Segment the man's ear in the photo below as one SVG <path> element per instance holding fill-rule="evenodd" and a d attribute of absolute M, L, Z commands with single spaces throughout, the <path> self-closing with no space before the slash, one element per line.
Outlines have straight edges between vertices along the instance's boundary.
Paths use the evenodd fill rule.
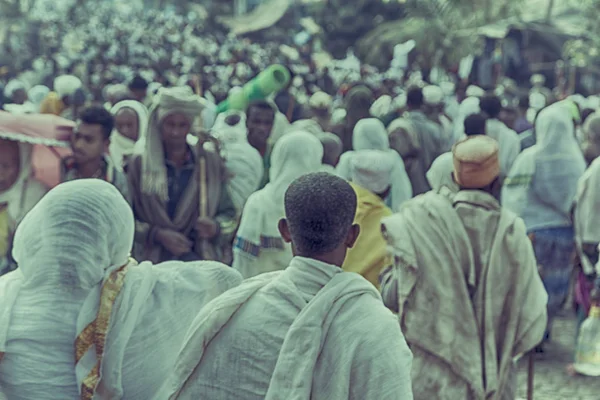
<path fill-rule="evenodd" d="M 278 226 L 279 231 L 285 243 L 291 243 L 292 241 L 291 233 L 290 233 L 288 224 L 286 219 L 284 218 L 279 221 Z"/>
<path fill-rule="evenodd" d="M 359 236 L 360 232 L 360 227 L 358 224 L 354 224 L 350 229 L 346 238 L 345 243 L 346 247 L 348 248 L 352 248 L 355 244 Z"/>

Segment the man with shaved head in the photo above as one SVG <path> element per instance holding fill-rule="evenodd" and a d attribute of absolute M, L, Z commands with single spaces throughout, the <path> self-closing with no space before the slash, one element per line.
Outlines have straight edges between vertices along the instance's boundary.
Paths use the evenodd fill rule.
<path fill-rule="evenodd" d="M 359 227 L 353 224 L 357 203 L 355 192 L 346 181 L 333 175 L 321 172 L 302 176 L 290 185 L 285 195 L 285 218 L 279 222 L 279 229 L 284 241 L 291 242 L 294 256 L 286 270 L 257 276 L 218 298 L 196 317 L 196 322 L 189 331 L 170 382 L 157 394 L 156 399 L 190 399 L 201 398 L 225 400 L 294 399 L 412 399 L 410 376 L 412 358 L 396 319 L 384 306 L 375 287 L 357 274 L 343 272 L 341 268 L 349 248 L 353 246 L 359 234 Z"/>

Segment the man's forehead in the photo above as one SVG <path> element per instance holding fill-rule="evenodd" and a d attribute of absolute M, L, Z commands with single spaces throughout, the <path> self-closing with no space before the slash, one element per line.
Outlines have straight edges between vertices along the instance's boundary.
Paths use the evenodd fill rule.
<path fill-rule="evenodd" d="M 74 132 L 82 135 L 91 136 L 99 133 L 100 135 L 102 132 L 102 126 L 98 124 L 90 124 L 79 120 L 79 121 L 76 122 L 76 126 Z"/>

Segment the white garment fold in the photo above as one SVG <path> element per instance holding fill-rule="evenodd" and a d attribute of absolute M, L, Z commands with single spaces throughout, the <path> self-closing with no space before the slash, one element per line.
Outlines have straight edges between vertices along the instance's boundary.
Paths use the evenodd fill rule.
<path fill-rule="evenodd" d="M 576 236 L 576 242 L 579 254 L 582 261 L 582 265 L 586 274 L 591 274 L 595 271 L 595 267 L 583 251 L 583 244 L 600 243 L 600 222 L 598 210 L 600 210 L 600 159 L 596 159 L 585 172 L 578 185 L 578 191 L 575 202 L 574 223 Z"/>
<path fill-rule="evenodd" d="M 412 358 L 393 315 L 384 308 L 379 295 L 373 286 L 355 274 L 342 272 L 340 268 L 307 258 L 296 257 L 285 271 L 266 274 L 250 279 L 211 302 L 196 318 L 184 343 L 172 377 L 155 399 L 190 399 L 202 395 L 212 400 L 253 399 L 412 399 L 410 384 L 410 367 Z M 351 316 L 364 315 L 359 323 Z"/>
<path fill-rule="evenodd" d="M 366 150 L 377 150 L 389 152 L 395 159 L 394 167 L 391 175 L 392 177 L 390 198 L 388 200 L 391 204 L 392 211 L 398 210 L 402 204 L 412 198 L 413 194 L 412 186 L 404 165 L 402 158 L 396 151 L 390 148 L 388 134 L 383 124 L 377 119 L 370 118 L 359 121 L 356 126 L 353 133 L 353 150 L 342 154 L 338 165 L 336 168 L 337 174 L 344 179 L 351 180 L 352 176 L 352 160 L 358 152 Z"/>

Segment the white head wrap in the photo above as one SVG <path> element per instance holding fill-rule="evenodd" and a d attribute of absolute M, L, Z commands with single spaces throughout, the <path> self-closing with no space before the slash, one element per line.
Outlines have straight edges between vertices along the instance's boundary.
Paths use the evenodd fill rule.
<path fill-rule="evenodd" d="M 61 98 L 72 95 L 78 89 L 82 88 L 82 83 L 80 79 L 75 76 L 71 75 L 64 75 L 57 77 L 54 81 L 54 90 L 59 96 Z"/>
<path fill-rule="evenodd" d="M 3 94 L 5 98 L 12 99 L 12 98 L 14 94 L 17 90 L 25 90 L 26 88 L 25 84 L 21 81 L 15 79 L 8 82 L 4 89 Z"/>
<path fill-rule="evenodd" d="M 155 266 L 148 263 L 137 266 L 129 261 L 129 253 L 133 242 L 135 226 L 133 213 L 124 198 L 113 185 L 98 179 L 65 182 L 52 190 L 26 217 L 17 230 L 13 254 L 20 268 L 0 278 L 1 307 L 0 312 L 0 351 L 5 351 L 7 343 L 16 354 L 35 353 L 35 357 L 22 357 L 17 363 L 14 357 L 5 357 L 2 363 L 6 363 L 0 383 L 3 389 L 12 390 L 29 398 L 63 399 L 80 397 L 78 391 L 84 378 L 91 374 L 98 361 L 94 345 L 76 352 L 74 342 L 98 317 L 103 284 L 112 272 L 128 264 L 124 283 L 115 299 L 108 326 L 103 329 L 94 325 L 92 329 L 106 334 L 98 390 L 109 398 L 150 398 L 160 387 L 164 374 L 153 367 L 157 362 L 172 368 L 180 344 L 194 316 L 204 304 L 224 291 L 240 283 L 240 276 L 230 269 L 216 263 L 204 262 L 186 268 L 185 264 L 176 262 Z M 22 333 L 18 340 L 23 343 L 19 349 L 12 339 L 10 327 Z M 45 345 L 49 348 L 38 354 L 34 349 Z M 40 377 L 39 381 L 31 382 L 27 374 Z M 147 330 L 153 331 L 152 339 L 148 339 Z M 50 362 L 55 366 L 50 370 L 46 367 Z"/>
<path fill-rule="evenodd" d="M 466 93 L 465 93 L 467 97 L 481 97 L 485 96 L 485 90 L 479 87 L 474 85 L 470 85 L 466 90 Z"/>
<path fill-rule="evenodd" d="M 222 143 L 225 145 L 240 142 L 247 143 L 247 138 L 246 115 L 243 111 L 235 110 L 229 110 L 225 112 L 218 114 L 215 122 L 211 130 L 212 135 Z M 231 125 L 227 124 L 226 120 L 230 115 L 235 115 L 239 116 L 239 122 L 235 125 Z"/>
<path fill-rule="evenodd" d="M 167 175 L 165 165 L 163 161 L 165 156 L 160 130 L 162 122 L 165 117 L 174 113 L 181 113 L 187 116 L 192 124 L 195 119 L 199 116 L 204 107 L 200 97 L 194 94 L 189 86 L 166 88 L 161 88 L 153 100 L 153 104 L 150 111 L 149 121 L 144 150 L 142 158 L 142 171 L 141 188 L 142 192 L 148 195 L 157 195 L 163 202 L 168 199 Z"/>
<path fill-rule="evenodd" d="M 137 142 L 130 139 L 122 135 L 115 127 L 112 132 L 109 152 L 114 161 L 119 165 L 121 165 L 123 161 L 123 157 L 131 155 L 135 152 L 136 143 L 140 141 L 140 147 L 144 147 L 146 132 L 147 134 L 148 114 L 148 110 L 142 103 L 132 100 L 125 100 L 114 105 L 111 110 L 111 114 L 115 116 L 123 109 L 130 109 L 134 111 L 138 119 L 138 138 Z"/>
<path fill-rule="evenodd" d="M 370 114 L 375 117 L 382 117 L 388 114 L 391 110 L 392 100 L 391 96 L 387 95 L 383 95 L 376 100 L 372 105 L 370 109 Z"/>
<path fill-rule="evenodd" d="M 376 194 L 380 194 L 386 191 L 391 185 L 391 175 L 396 163 L 397 159 L 389 152 L 377 150 L 366 150 L 357 153 L 351 160 L 351 180 L 358 185 Z"/>
<path fill-rule="evenodd" d="M 34 106 L 38 113 L 39 112 L 40 106 L 51 90 L 47 87 L 42 85 L 38 85 L 31 88 L 28 92 L 28 99 Z"/>
<path fill-rule="evenodd" d="M 426 85 L 422 90 L 424 100 L 425 104 L 432 105 L 438 105 L 443 103 L 444 97 L 444 92 L 439 86 L 431 85 Z"/>
<path fill-rule="evenodd" d="M 333 101 L 330 95 L 324 92 L 317 92 L 310 97 L 309 101 L 309 105 L 311 108 L 326 109 L 331 109 Z"/>
<path fill-rule="evenodd" d="M 385 126 L 380 120 L 373 118 L 359 120 L 353 131 L 353 150 L 385 150 L 389 149 L 389 138 Z"/>

